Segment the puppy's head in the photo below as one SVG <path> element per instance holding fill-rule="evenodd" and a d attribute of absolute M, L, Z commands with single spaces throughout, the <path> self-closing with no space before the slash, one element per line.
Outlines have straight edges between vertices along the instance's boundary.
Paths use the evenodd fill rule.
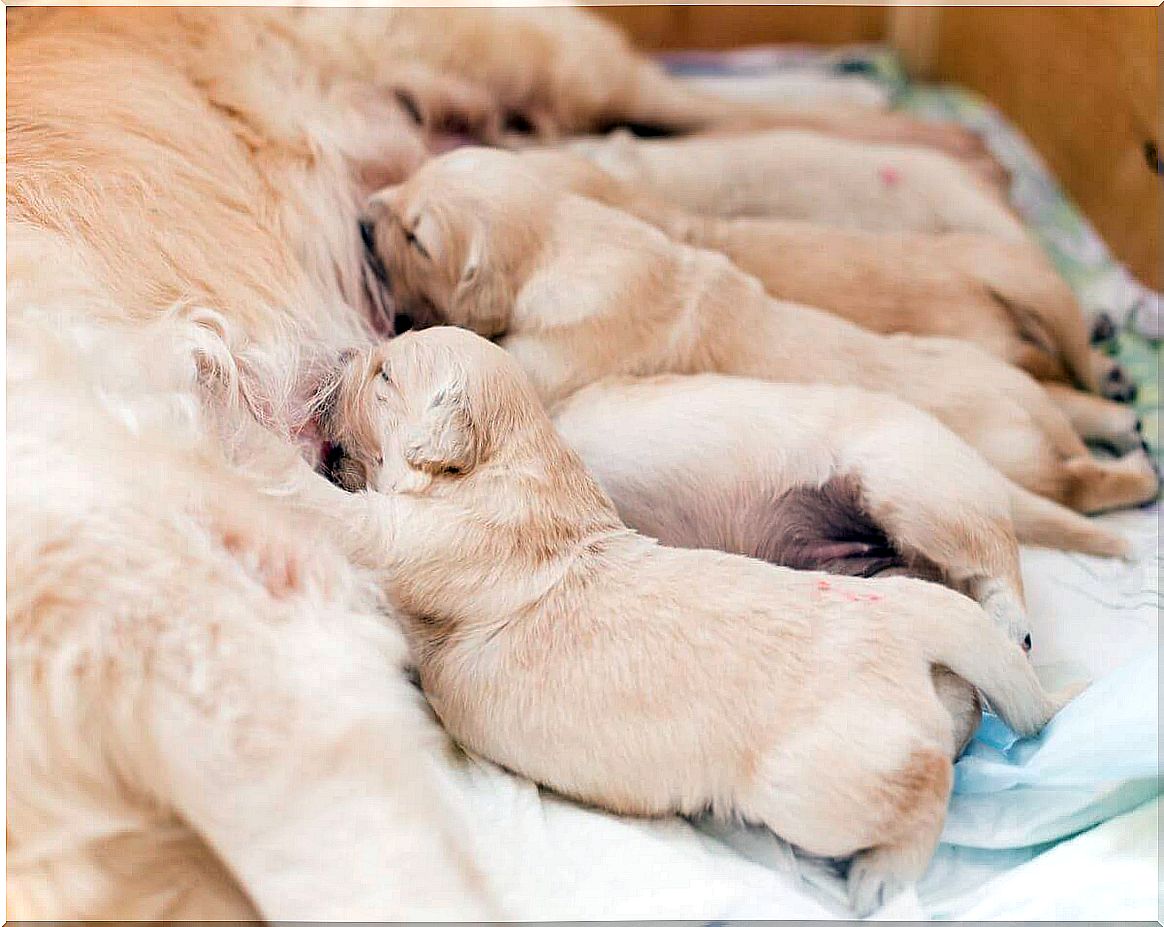
<path fill-rule="evenodd" d="M 518 431 L 536 421 L 541 410 L 521 371 L 502 349 L 471 333 L 444 326 L 404 335 L 346 359 L 339 371 L 325 420 L 332 451 L 326 466 L 332 479 L 348 490 L 419 491 L 444 482 L 469 478 L 492 459 L 501 447 L 513 448 Z"/>
<path fill-rule="evenodd" d="M 419 327 L 440 323 L 461 326 L 491 339 L 504 334 L 510 323 L 514 296 L 523 270 L 535 252 L 540 235 L 538 221 L 546 207 L 550 192 L 513 154 L 481 148 L 464 148 L 430 161 L 403 183 L 383 189 L 371 197 L 359 223 L 370 262 L 395 299 L 398 317 L 407 316 L 406 326 Z"/>

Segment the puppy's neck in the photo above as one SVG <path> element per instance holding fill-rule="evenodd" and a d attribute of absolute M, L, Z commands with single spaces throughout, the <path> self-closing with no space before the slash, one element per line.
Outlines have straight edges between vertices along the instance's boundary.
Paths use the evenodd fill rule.
<path fill-rule="evenodd" d="M 404 612 L 464 631 L 492 631 L 539 611 L 558 587 L 600 566 L 610 549 L 636 536 L 620 521 L 611 501 L 583 468 L 579 460 L 552 435 L 552 443 L 541 437 L 533 454 L 522 439 L 511 440 L 489 460 L 462 478 L 437 479 L 424 494 L 400 495 L 394 578 L 396 597 Z"/>
<path fill-rule="evenodd" d="M 580 542 L 614 531 L 626 530 L 610 499 L 584 468 L 577 456 L 550 429 L 532 428 L 498 448 L 492 458 L 467 478 L 467 492 L 473 496 L 472 511 L 487 524 L 509 535 L 513 553 L 539 561 L 568 556 Z"/>

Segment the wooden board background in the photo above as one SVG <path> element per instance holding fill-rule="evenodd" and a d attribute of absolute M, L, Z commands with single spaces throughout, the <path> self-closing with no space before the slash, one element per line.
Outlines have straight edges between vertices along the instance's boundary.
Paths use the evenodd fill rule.
<path fill-rule="evenodd" d="M 646 50 L 689 48 L 726 48 L 744 45 L 783 42 L 830 44 L 879 41 L 885 33 L 889 8 L 869 6 L 662 5 L 600 7 L 597 11 L 629 32 L 637 47 Z"/>
<path fill-rule="evenodd" d="M 661 5 L 599 8 L 596 12 L 627 30 L 638 47 L 647 50 L 733 47 L 773 42 L 806 42 L 826 45 L 870 41 L 892 41 L 918 76 L 963 84 L 985 95 L 1024 131 L 1116 253 L 1145 282 L 1157 288 L 1164 286 L 1161 264 L 1162 178 L 1151 170 L 1144 150 L 1151 144 L 1160 150 L 1162 113 L 1159 92 L 1159 7 L 974 7 L 912 8 L 832 5 L 818 6 Z"/>
<path fill-rule="evenodd" d="M 1158 82 L 1158 9 L 1108 8 L 954 8 L 941 10 L 931 68 L 933 78 L 961 83 L 982 93 L 1021 127 L 1115 252 L 1146 282 L 1157 288 L 1162 287 L 1160 259 L 1161 177 L 1150 170 L 1145 150 L 1149 144 L 1159 147 L 1161 118 Z"/>

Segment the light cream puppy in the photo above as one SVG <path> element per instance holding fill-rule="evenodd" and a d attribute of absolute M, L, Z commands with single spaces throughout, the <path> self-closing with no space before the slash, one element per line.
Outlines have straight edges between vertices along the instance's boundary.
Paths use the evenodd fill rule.
<path fill-rule="evenodd" d="M 1035 379 L 1073 384 L 1114 399 L 1131 399 L 1136 388 L 1115 360 L 1090 346 L 1090 331 L 1074 295 L 1034 242 L 1014 242 L 981 232 L 874 232 L 807 221 L 761 217 L 727 218 L 697 214 L 675 206 L 638 185 L 622 182 L 590 161 L 566 150 L 541 148 L 522 151 L 522 158 L 545 180 L 630 213 L 659 228 L 678 241 L 724 253 L 741 269 L 759 278 L 769 295 L 822 308 L 876 332 L 949 336 L 971 341 L 1029 372 Z M 1101 404 L 1064 388 L 1054 398 L 1071 414 L 1079 407 L 1094 414 L 1079 420 L 1088 430 L 1083 436 L 1110 443 L 1121 451 L 1140 445 L 1134 411 L 1114 404 Z"/>
<path fill-rule="evenodd" d="M 559 438 L 528 380 L 507 352 L 467 332 L 445 327 L 404 335 L 350 361 L 338 389 L 331 428 L 347 454 L 344 481 L 378 492 L 385 516 L 350 528 L 370 552 L 378 548 L 385 585 L 408 618 L 423 687 L 448 730 L 462 743 L 505 766 L 575 798 L 628 814 L 713 813 L 762 824 L 812 854 L 854 857 L 847 879 L 854 909 L 865 914 L 896 886 L 924 872 L 941 830 L 952 777 L 953 730 L 930 677 L 933 666 L 944 666 L 981 688 L 1006 721 L 1025 734 L 1037 731 L 1057 710 L 1023 655 L 972 601 L 941 586 L 902 577 L 873 581 L 785 569 L 737 555 L 663 547 L 623 525 L 608 497 Z"/>
<path fill-rule="evenodd" d="M 482 149 L 465 149 L 430 161 L 402 185 L 385 189 L 371 199 L 365 234 L 401 308 L 424 320 L 449 322 L 497 339 L 520 363 L 545 401 L 555 400 L 611 374 L 721 372 L 789 382 L 830 382 L 889 392 L 935 415 L 1016 483 L 1085 512 L 1138 503 L 1154 496 L 1158 480 L 1142 449 L 1113 462 L 1094 460 L 1068 420 L 1031 378 L 971 345 L 948 339 L 877 335 L 819 310 L 770 298 L 756 279 L 741 272 L 723 255 L 678 244 L 656 229 L 624 213 L 549 185 L 513 154 Z"/>
<path fill-rule="evenodd" d="M 550 410 L 556 429 L 607 492 L 627 525 L 672 546 L 726 550 L 795 567 L 861 575 L 910 570 L 931 573 L 976 599 L 1014 641 L 1030 643 L 1018 557 L 1019 541 L 1058 545 L 1109 556 L 1127 552 L 1125 540 L 1082 517 L 1009 482 L 932 417 L 888 395 L 841 387 L 780 384 L 744 378 L 706 374 L 607 379 L 584 388 Z"/>
<path fill-rule="evenodd" d="M 996 189 L 964 164 L 944 153 L 906 145 L 878 144 L 807 131 L 779 129 L 773 131 L 673 139 L 638 139 L 625 132 L 568 143 L 569 150 L 585 155 L 614 176 L 692 212 L 720 216 L 762 216 L 811 220 L 836 226 L 877 231 L 977 231 L 1013 241 L 1026 241 L 1026 230 Z"/>

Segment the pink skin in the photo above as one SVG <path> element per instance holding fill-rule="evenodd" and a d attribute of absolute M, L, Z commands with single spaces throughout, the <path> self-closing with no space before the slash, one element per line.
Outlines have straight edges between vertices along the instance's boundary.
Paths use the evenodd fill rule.
<path fill-rule="evenodd" d="M 883 166 L 878 170 L 878 175 L 884 184 L 889 187 L 896 186 L 902 179 L 900 173 L 894 168 L 890 166 Z"/>
<path fill-rule="evenodd" d="M 841 594 L 846 601 L 855 602 L 863 601 L 874 602 L 880 601 L 884 598 L 880 594 L 872 593 L 862 594 L 850 592 L 846 592 Z M 829 581 L 823 579 L 818 581 L 817 586 L 818 591 L 824 592 L 831 591 L 831 585 Z"/>

